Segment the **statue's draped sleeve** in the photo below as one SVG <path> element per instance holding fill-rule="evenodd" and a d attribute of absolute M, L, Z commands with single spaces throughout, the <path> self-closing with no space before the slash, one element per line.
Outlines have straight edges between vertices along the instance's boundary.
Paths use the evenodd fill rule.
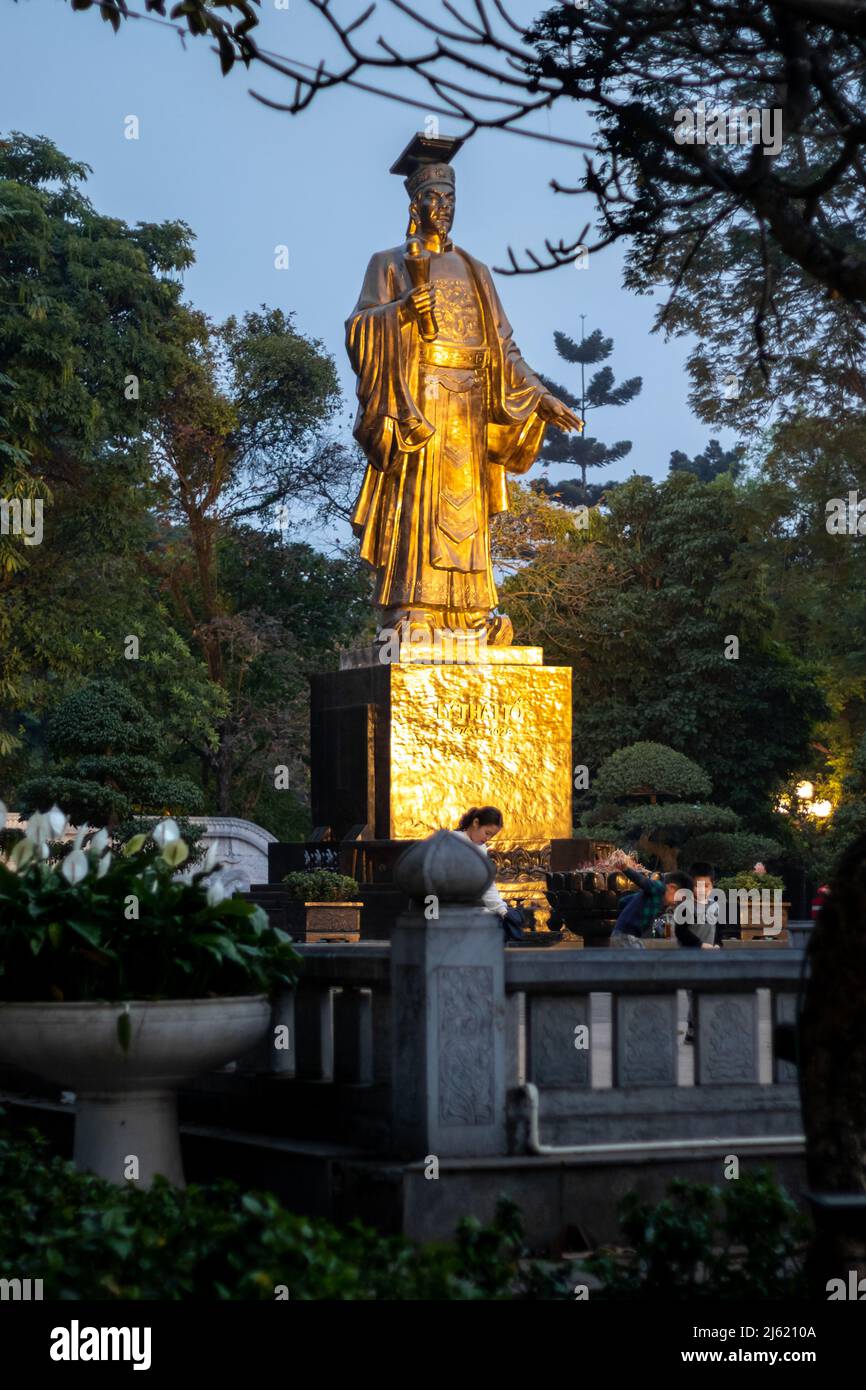
<path fill-rule="evenodd" d="M 346 348 L 357 379 L 358 406 L 353 432 L 369 464 L 352 517 L 353 528 L 361 537 L 361 556 L 375 566 L 389 547 L 393 520 L 380 505 L 386 476 L 400 469 L 408 456 L 422 448 L 434 431 L 416 403 L 418 364 L 417 335 L 409 325 L 400 325 L 398 303 L 410 285 L 397 251 L 376 253 L 370 260 L 356 306 L 346 322 Z"/>
<path fill-rule="evenodd" d="M 404 292 L 402 268 L 393 253 L 378 253 L 369 263 L 358 302 L 346 323 L 346 340 L 349 357 L 357 378 L 358 411 L 353 433 L 371 465 L 386 471 L 397 462 L 396 455 L 420 449 L 434 431 L 414 400 L 411 377 L 418 374 L 412 371 L 412 341 L 415 336 L 409 326 L 401 327 L 398 316 L 399 300 Z"/>

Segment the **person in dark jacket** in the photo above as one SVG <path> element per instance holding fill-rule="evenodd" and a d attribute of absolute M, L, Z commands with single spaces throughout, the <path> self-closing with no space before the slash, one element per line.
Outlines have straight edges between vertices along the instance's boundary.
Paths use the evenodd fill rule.
<path fill-rule="evenodd" d="M 666 911 L 674 906 L 681 890 L 692 890 L 692 881 L 688 874 L 678 871 L 668 873 L 658 880 L 629 868 L 622 871 L 638 887 L 638 892 L 627 895 L 620 910 L 610 941 L 611 946 L 632 946 L 640 944 L 641 939 L 655 935 L 654 924 Z"/>
<path fill-rule="evenodd" d="M 698 864 L 691 867 L 694 895 L 693 902 L 695 910 L 692 914 L 692 922 L 675 923 L 675 934 L 680 945 L 688 948 L 719 949 L 717 939 L 720 915 L 718 902 L 710 898 L 714 885 L 712 870 L 709 865 Z M 684 1042 L 692 1045 L 694 1041 L 694 1016 L 693 991 L 687 991 L 688 1007 L 687 1027 Z"/>

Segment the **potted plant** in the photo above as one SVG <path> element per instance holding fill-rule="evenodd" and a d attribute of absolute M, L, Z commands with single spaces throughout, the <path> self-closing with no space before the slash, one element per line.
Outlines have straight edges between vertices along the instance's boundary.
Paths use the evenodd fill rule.
<path fill-rule="evenodd" d="M 0 864 L 0 1061 L 40 1075 L 77 1093 L 74 1162 L 117 1183 L 135 1177 L 147 1186 L 157 1172 L 179 1185 L 184 1182 L 175 1110 L 178 1086 L 251 1050 L 266 1035 L 271 1015 L 270 994 L 295 982 L 298 959 L 286 934 L 270 927 L 262 909 L 228 894 L 213 852 L 188 880 L 175 875 L 190 853 L 173 819 L 164 819 L 147 835 L 136 835 L 114 856 L 108 846 L 108 831 L 80 828 L 67 854 L 53 857 L 49 845 L 63 836 L 67 819 L 57 807 L 30 817 L 24 835 Z"/>
<path fill-rule="evenodd" d="M 782 901 L 781 931 L 775 916 L 769 921 L 766 907 L 762 913 L 761 903 L 765 900 L 760 899 L 738 899 L 738 917 L 741 940 L 763 938 L 787 941 L 787 928 L 790 903 Z M 715 885 L 718 890 L 728 893 L 735 891 L 780 893 L 784 891 L 784 880 L 779 876 L 768 873 L 762 863 L 757 863 L 751 870 L 720 878 Z"/>
<path fill-rule="evenodd" d="M 360 933 L 360 910 L 363 904 L 357 900 L 358 886 L 355 879 L 329 870 L 318 869 L 310 871 L 297 871 L 286 874 L 282 880 L 286 895 L 286 921 L 293 936 L 311 942 L 327 940 L 358 941 Z"/>

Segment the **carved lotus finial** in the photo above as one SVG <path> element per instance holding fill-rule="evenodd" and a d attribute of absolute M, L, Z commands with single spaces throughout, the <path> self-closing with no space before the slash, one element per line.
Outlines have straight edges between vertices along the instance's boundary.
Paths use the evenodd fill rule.
<path fill-rule="evenodd" d="M 470 842 L 448 830 L 443 829 L 406 849 L 395 862 L 393 874 L 395 883 L 412 898 L 418 900 L 434 895 L 442 902 L 477 903 L 494 879 L 493 867 L 488 857 Z"/>

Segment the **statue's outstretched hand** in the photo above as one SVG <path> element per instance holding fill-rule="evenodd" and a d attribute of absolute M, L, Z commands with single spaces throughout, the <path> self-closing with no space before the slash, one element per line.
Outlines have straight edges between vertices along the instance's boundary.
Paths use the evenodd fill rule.
<path fill-rule="evenodd" d="M 537 408 L 537 412 L 544 420 L 565 432 L 571 432 L 576 430 L 582 434 L 585 422 L 560 400 L 551 394 L 546 394 L 541 400 Z"/>

